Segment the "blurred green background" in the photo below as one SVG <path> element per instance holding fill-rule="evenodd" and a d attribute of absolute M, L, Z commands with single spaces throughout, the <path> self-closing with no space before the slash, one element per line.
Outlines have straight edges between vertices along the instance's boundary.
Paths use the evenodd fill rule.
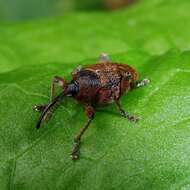
<path fill-rule="evenodd" d="M 6 0 L 0 0 L 0 19 L 4 21 L 14 21 L 30 19 L 42 17 L 46 16 L 63 15 L 64 13 L 79 10 L 86 10 L 90 11 L 99 10 L 107 10 L 120 8 L 128 5 L 135 1 L 133 0 L 80 0 L 39 0 Z"/>

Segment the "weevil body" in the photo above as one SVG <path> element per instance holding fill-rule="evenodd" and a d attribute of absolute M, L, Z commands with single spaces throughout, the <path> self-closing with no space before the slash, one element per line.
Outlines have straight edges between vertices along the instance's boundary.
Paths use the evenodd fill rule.
<path fill-rule="evenodd" d="M 37 124 L 37 128 L 40 128 L 41 123 L 43 120 L 47 120 L 51 113 L 52 108 L 66 96 L 72 97 L 81 103 L 85 108 L 85 110 L 88 120 L 85 126 L 81 130 L 79 134 L 74 138 L 74 146 L 71 154 L 71 158 L 75 160 L 79 155 L 79 149 L 81 137 L 89 126 L 91 122 L 94 118 L 95 111 L 95 107 L 99 105 L 103 105 L 111 103 L 115 103 L 117 108 L 121 115 L 127 118 L 131 121 L 136 121 L 139 119 L 137 117 L 129 115 L 127 112 L 122 109 L 119 100 L 122 95 L 126 92 L 132 89 L 147 85 L 150 80 L 146 79 L 138 81 L 138 76 L 136 71 L 130 66 L 126 64 L 115 63 L 111 62 L 106 54 L 102 54 L 98 63 L 81 68 L 81 67 L 73 71 L 72 76 L 72 80 L 68 83 L 60 77 L 54 77 L 51 88 L 51 94 L 50 103 L 46 105 L 40 105 L 33 107 L 37 111 L 42 111 L 41 115 Z M 58 85 L 62 87 L 62 91 L 59 95 L 55 97 L 55 86 Z"/>
<path fill-rule="evenodd" d="M 110 62 L 105 62 L 107 63 L 98 63 L 93 65 L 87 66 L 81 69 L 76 72 L 73 72 L 73 81 L 77 83 L 79 89 L 77 94 L 73 97 L 76 99 L 80 102 L 87 104 L 94 105 L 99 105 L 112 103 L 116 100 L 114 99 L 119 99 L 123 94 L 125 92 L 131 89 L 131 88 L 133 84 L 137 79 L 137 74 L 135 70 L 131 67 L 127 65 L 114 63 Z"/>

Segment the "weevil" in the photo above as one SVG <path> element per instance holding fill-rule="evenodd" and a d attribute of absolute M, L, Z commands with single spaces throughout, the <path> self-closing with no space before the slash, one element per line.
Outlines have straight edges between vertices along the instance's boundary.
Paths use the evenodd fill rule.
<path fill-rule="evenodd" d="M 117 109 L 121 115 L 129 120 L 134 122 L 138 121 L 138 117 L 131 115 L 123 109 L 120 103 L 120 98 L 124 93 L 136 88 L 138 88 L 146 85 L 150 82 L 149 79 L 138 80 L 138 75 L 135 69 L 128 65 L 114 62 L 112 62 L 107 54 L 101 54 L 99 61 L 95 64 L 89 65 L 83 67 L 79 67 L 72 72 L 72 79 L 70 82 L 66 82 L 62 77 L 55 76 L 52 81 L 51 90 L 50 103 L 43 105 L 38 105 L 34 106 L 34 111 L 40 111 L 41 113 L 40 117 L 35 128 L 39 129 L 42 121 L 46 120 L 50 117 L 52 113 L 52 109 L 66 96 L 71 97 L 75 99 L 83 105 L 85 109 L 85 113 L 87 117 L 87 122 L 77 135 L 74 138 L 74 143 L 73 148 L 71 154 L 71 159 L 76 160 L 79 156 L 80 142 L 83 135 L 89 126 L 95 115 L 95 108 L 98 106 L 115 103 Z M 62 89 L 59 95 L 55 96 L 55 87 L 59 85 Z"/>

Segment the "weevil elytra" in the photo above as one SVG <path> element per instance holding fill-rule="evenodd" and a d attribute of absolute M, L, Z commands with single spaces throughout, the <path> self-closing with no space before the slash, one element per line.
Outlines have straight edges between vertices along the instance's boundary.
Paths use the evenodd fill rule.
<path fill-rule="evenodd" d="M 51 92 L 50 102 L 46 105 L 38 105 L 34 106 L 34 111 L 40 111 L 41 115 L 36 126 L 38 130 L 40 128 L 41 122 L 48 119 L 52 112 L 52 108 L 56 105 L 66 96 L 72 97 L 82 104 L 84 106 L 86 115 L 88 119 L 87 123 L 85 125 L 75 137 L 74 140 L 74 145 L 71 154 L 71 158 L 74 160 L 79 157 L 79 150 L 81 138 L 84 133 L 87 129 L 94 118 L 95 112 L 95 106 L 102 105 L 111 103 L 115 103 L 117 109 L 122 116 L 126 118 L 130 121 L 136 122 L 138 119 L 138 117 L 128 114 L 128 112 L 124 111 L 121 106 L 119 100 L 122 95 L 127 91 L 147 85 L 150 81 L 148 79 L 138 80 L 138 76 L 136 71 L 130 66 L 126 64 L 117 63 L 111 62 L 107 54 L 101 54 L 99 61 L 95 64 L 86 66 L 78 68 L 72 72 L 72 80 L 67 83 L 63 78 L 56 76 L 52 79 Z M 57 96 L 55 96 L 55 88 L 58 84 L 62 89 L 61 93 Z"/>

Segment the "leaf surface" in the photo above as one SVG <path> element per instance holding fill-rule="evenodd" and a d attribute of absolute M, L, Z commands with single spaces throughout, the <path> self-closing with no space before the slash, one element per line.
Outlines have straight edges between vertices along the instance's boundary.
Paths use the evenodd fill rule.
<path fill-rule="evenodd" d="M 188 22 L 190 5 L 188 1 L 171 1 L 146 1 L 129 9 L 111 13 L 76 13 L 59 18 L 12 25 L 1 25 L 0 66 L 0 154 L 0 185 L 1 189 L 31 190 L 36 189 L 127 189 L 184 189 L 188 189 L 190 185 L 189 177 L 190 173 L 190 130 L 189 126 L 190 88 L 189 82 L 190 74 L 190 57 L 189 46 L 190 38 L 188 32 L 190 23 Z M 49 123 L 43 125 L 40 130 L 36 132 L 35 125 L 40 114 L 32 112 L 32 106 L 38 103 L 46 103 L 49 99 L 50 81 L 54 75 L 62 76 L 69 81 L 71 71 L 79 65 L 91 64 L 95 63 L 100 52 L 108 52 L 113 61 L 127 63 L 136 68 L 141 78 L 148 77 L 151 81 L 149 86 L 129 92 L 121 100 L 124 109 L 141 117 L 140 123 L 134 124 L 117 115 L 114 104 L 97 111 L 95 119 L 82 140 L 80 160 L 72 162 L 69 157 L 72 146 L 73 137 L 85 123 L 85 118 L 82 107 L 77 103 L 68 98 L 64 100 L 62 104 L 56 111 Z"/>

